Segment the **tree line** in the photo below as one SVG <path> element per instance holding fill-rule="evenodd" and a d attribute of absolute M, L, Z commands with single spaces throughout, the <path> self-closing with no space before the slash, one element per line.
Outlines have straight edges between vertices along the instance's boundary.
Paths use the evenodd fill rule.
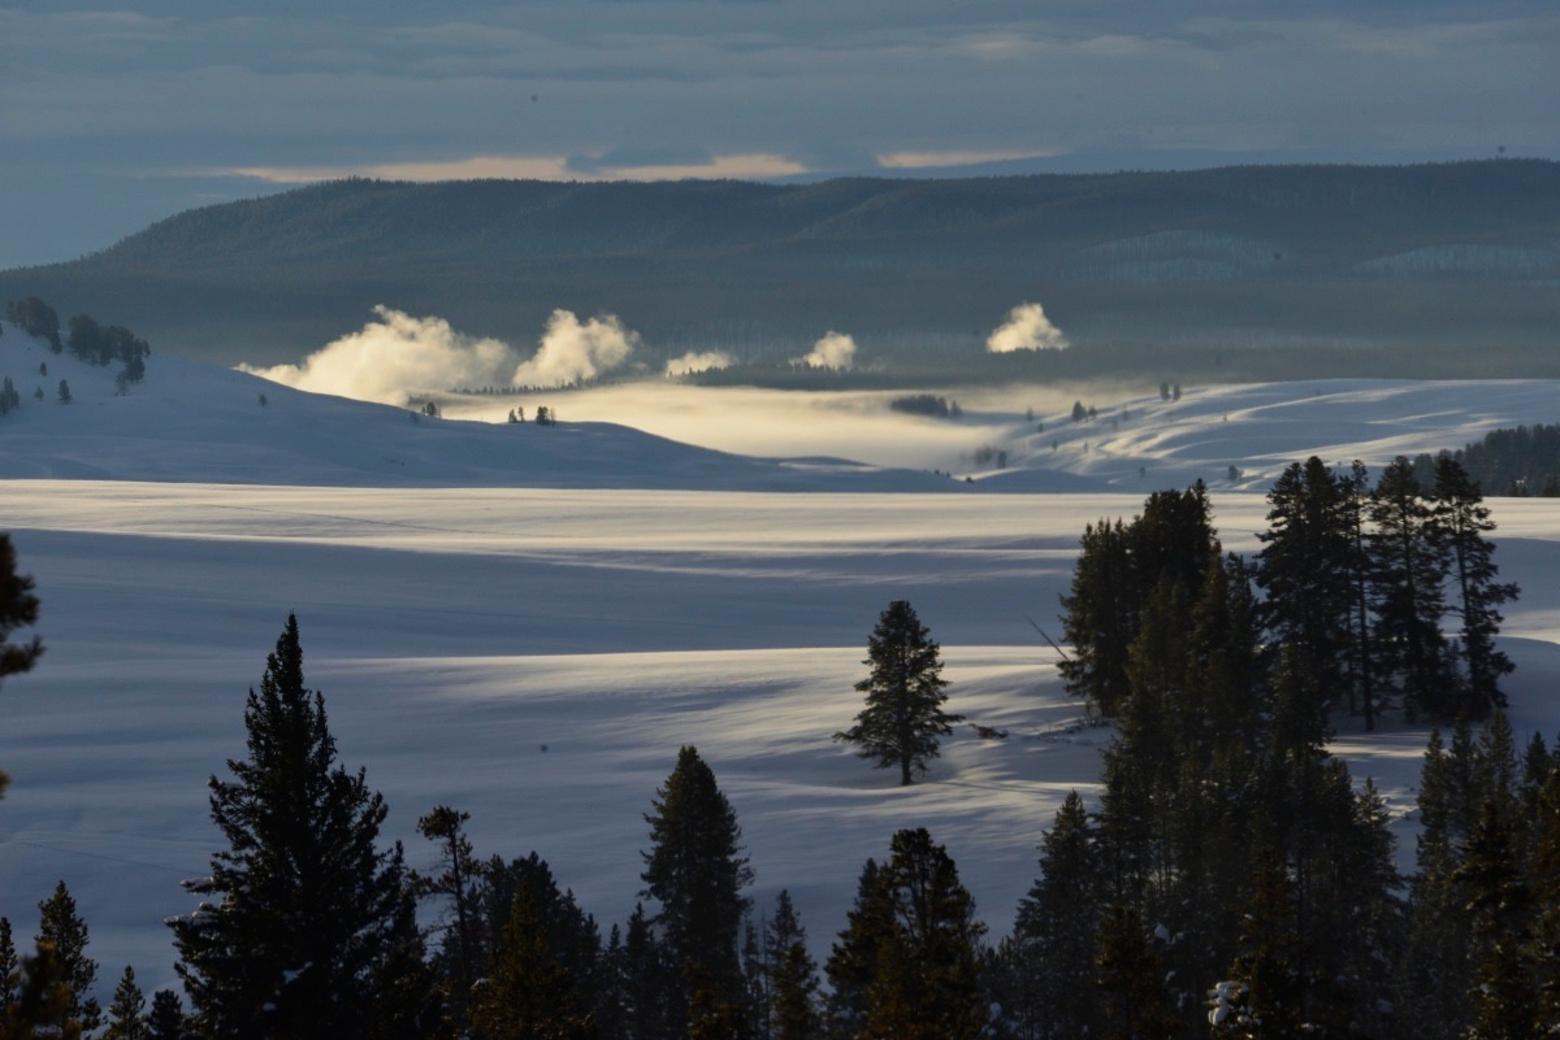
<path fill-rule="evenodd" d="M 1478 484 L 1514 497 L 1560 497 L 1560 424 L 1534 424 L 1490 431 L 1481 439 L 1451 454 Z M 1432 479 L 1438 456 L 1422 454 L 1414 458 L 1416 474 L 1424 482 Z"/>
<path fill-rule="evenodd" d="M 106 367 L 118 362 L 123 366 L 116 376 L 116 385 L 121 393 L 145 377 L 146 359 L 151 353 L 150 345 L 127 328 L 117 325 L 102 326 L 88 314 L 78 314 L 70 319 L 63 338 L 58 313 L 41 298 L 30 296 L 9 302 L 6 308 L 6 320 L 31 336 L 45 341 L 53 353 L 60 354 L 68 348 L 72 355 L 89 364 Z M 0 414 L 17 406 L 21 400 L 6 378 L 7 393 L 0 393 Z M 63 404 L 70 401 L 68 385 L 61 379 L 58 389 L 58 398 Z M 47 376 L 47 364 L 40 368 L 40 375 Z M 43 397 L 41 386 L 35 395 L 40 401 Z"/>

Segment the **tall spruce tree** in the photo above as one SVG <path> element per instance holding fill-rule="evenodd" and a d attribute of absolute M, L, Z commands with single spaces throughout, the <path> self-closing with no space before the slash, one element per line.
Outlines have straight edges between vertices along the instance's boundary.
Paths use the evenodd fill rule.
<path fill-rule="evenodd" d="M 51 948 L 71 993 L 68 1015 L 79 1022 L 84 1032 L 91 1033 L 97 1029 L 101 1021 L 101 1007 L 93 995 L 99 964 L 85 953 L 90 940 L 88 926 L 79 914 L 75 900 L 62 879 L 50 897 L 39 904 L 40 926 L 36 940 L 40 948 L 46 945 Z"/>
<path fill-rule="evenodd" d="M 817 1040 L 822 1034 L 822 1020 L 819 1007 L 819 983 L 817 966 L 807 949 L 806 935 L 787 891 L 783 889 L 777 899 L 776 908 L 766 931 L 769 984 L 769 1018 L 767 1034 L 772 1040 Z"/>
<path fill-rule="evenodd" d="M 1534 1024 L 1536 1035 L 1543 1036 L 1542 1030 L 1549 1029 L 1552 1035 L 1554 1023 L 1560 1023 L 1560 767 L 1551 769 L 1538 798 L 1538 809 L 1534 826 L 1535 837 L 1529 870 L 1529 885 L 1537 912 L 1533 922 L 1531 944 L 1528 953 L 1533 973 L 1535 1008 Z"/>
<path fill-rule="evenodd" d="M 831 986 L 827 1001 L 828 1034 L 836 1040 L 848 1040 L 857 1036 L 865 1024 L 869 989 L 875 974 L 878 950 L 892 932 L 894 925 L 893 912 L 879 879 L 880 867 L 870 857 L 864 864 L 858 882 L 854 905 L 848 913 L 846 926 L 839 934 L 824 969 Z"/>
<path fill-rule="evenodd" d="M 416 876 L 418 895 L 448 900 L 438 929 L 443 935 L 438 961 L 445 976 L 451 1014 L 458 1019 L 462 1017 L 474 984 L 486 962 L 479 908 L 482 897 L 483 865 L 475 859 L 472 843 L 466 835 L 464 827 L 471 815 L 441 804 L 418 821 L 418 833 L 438 846 L 439 857 L 433 874 Z"/>
<path fill-rule="evenodd" d="M 1128 693 L 1127 654 L 1135 633 L 1140 594 L 1135 584 L 1128 533 L 1120 519 L 1085 527 L 1068 594 L 1060 599 L 1063 610 L 1063 638 L 1072 651 L 1057 663 L 1069 693 L 1082 700 L 1104 717 L 1114 717 Z"/>
<path fill-rule="evenodd" d="M 972 1040 L 983 1035 L 989 1020 L 980 978 L 980 949 L 985 927 L 974 916 L 974 901 L 959 879 L 956 865 L 943 846 L 935 844 L 926 829 L 897 831 L 891 842 L 891 856 L 875 873 L 873 932 L 862 937 L 870 966 L 865 981 L 865 1012 L 859 1036 L 873 1040 Z"/>
<path fill-rule="evenodd" d="M 1352 552 L 1343 486 L 1321 459 L 1313 455 L 1304 464 L 1294 463 L 1282 473 L 1269 493 L 1268 530 L 1257 536 L 1264 546 L 1258 556 L 1257 582 L 1268 593 L 1262 608 L 1266 625 L 1278 645 L 1293 646 L 1312 662 L 1317 696 L 1327 702 L 1347 688 L 1351 607 L 1350 565 Z"/>
<path fill-rule="evenodd" d="M 737 946 L 749 900 L 742 894 L 754 877 L 741 846 L 741 831 L 735 811 L 718 786 L 714 774 L 692 745 L 681 748 L 674 771 L 657 791 L 651 812 L 645 818 L 650 827 L 650 849 L 644 852 L 643 895 L 656 901 L 659 907 L 654 919 L 667 962 L 675 975 L 670 984 L 671 1022 L 674 1032 L 687 1027 L 691 978 L 706 982 L 721 1005 L 741 1006 L 743 985 Z"/>
<path fill-rule="evenodd" d="M 1400 456 L 1384 469 L 1373 492 L 1369 512 L 1373 528 L 1368 540 L 1372 559 L 1373 601 L 1376 623 L 1372 638 L 1380 659 L 1386 661 L 1409 714 L 1446 718 L 1457 714 L 1454 675 L 1440 626 L 1444 611 L 1443 585 L 1447 574 L 1447 553 L 1432 511 L 1408 459 Z"/>
<path fill-rule="evenodd" d="M 249 757 L 227 763 L 234 779 L 211 778 L 211 814 L 229 846 L 211 857 L 212 875 L 188 886 L 207 900 L 194 912 L 171 920 L 181 973 L 204 1033 L 218 1040 L 260 1038 L 400 1037 L 431 1030 L 431 979 L 423 964 L 421 937 L 415 919 L 415 896 L 399 845 L 383 850 L 378 841 L 387 810 L 382 797 L 368 788 L 363 772 L 351 773 L 339 765 L 322 695 L 305 687 L 297 620 L 289 615 L 258 690 L 250 690 L 244 716 Z"/>
<path fill-rule="evenodd" d="M 1520 1040 L 1530 1036 L 1538 1004 L 1526 958 L 1533 913 L 1532 894 L 1520 863 L 1516 859 L 1512 822 L 1490 798 L 1482 804 L 1479 823 L 1469 840 L 1456 877 L 1473 920 L 1471 956 L 1477 966 L 1467 1000 L 1473 1011 L 1467 1040 Z"/>
<path fill-rule="evenodd" d="M 185 1013 L 181 998 L 173 990 L 161 989 L 154 994 L 148 1018 L 148 1040 L 194 1040 L 195 1035 Z"/>
<path fill-rule="evenodd" d="M 1303 1016 L 1305 981 L 1295 961 L 1298 943 L 1294 923 L 1293 895 L 1282 857 L 1271 848 L 1259 853 L 1240 941 L 1240 951 L 1232 967 L 1229 980 L 1215 987 L 1209 1018 L 1215 1036 L 1257 1040 L 1284 1040 L 1311 1031 Z"/>
<path fill-rule="evenodd" d="M 1011 938 L 1003 950 L 1009 968 L 1016 1005 L 1008 1010 L 1023 1037 L 1033 1040 L 1064 1040 L 1097 1032 L 1092 985 L 1104 891 L 1092 831 L 1081 797 L 1073 790 L 1064 801 L 1041 842 L 1040 875 L 1020 903 Z"/>
<path fill-rule="evenodd" d="M 1106 912 L 1101 923 L 1096 961 L 1094 993 L 1099 1005 L 1096 1014 L 1102 1024 L 1099 1035 L 1105 1040 L 1146 1040 L 1177 1035 L 1180 1026 L 1167 989 L 1164 965 L 1152 946 L 1141 915 L 1135 908 L 1114 903 Z"/>
<path fill-rule="evenodd" d="M 868 652 L 869 675 L 854 687 L 866 695 L 866 705 L 850 729 L 836 734 L 834 739 L 857 746 L 860 757 L 874 760 L 879 768 L 899 766 L 901 786 L 911 784 L 915 775 L 925 774 L 928 761 L 939 756 L 939 743 L 963 717 L 943 712 L 948 682 L 941 677 L 940 649 L 907 601 L 894 601 L 882 614 L 870 638 Z"/>
<path fill-rule="evenodd" d="M 102 1040 L 150 1040 L 149 1025 L 145 1015 L 146 1003 L 144 995 L 136 982 L 133 968 L 127 965 L 114 993 L 108 1012 L 108 1024 Z"/>
<path fill-rule="evenodd" d="M 1370 493 L 1368 470 L 1362 462 L 1355 460 L 1348 474 L 1339 480 L 1340 510 L 1348 544 L 1347 577 L 1350 590 L 1349 611 L 1349 648 L 1348 665 L 1352 709 L 1356 707 L 1363 716 L 1366 732 L 1374 731 L 1379 710 L 1375 677 L 1377 668 L 1372 639 L 1373 617 L 1371 607 L 1371 559 L 1368 542 Z"/>
<path fill-rule="evenodd" d="M 475 1033 L 482 1040 L 593 1040 L 598 1034 L 588 1007 L 579 999 L 577 983 L 550 947 L 546 926 L 539 911 L 537 894 L 525 885 L 517 895 L 502 937 L 493 954 L 491 969 L 475 996 L 471 1015 Z"/>
<path fill-rule="evenodd" d="M 1479 489 L 1453 455 L 1443 454 L 1436 460 L 1433 521 L 1450 556 L 1450 571 L 1455 593 L 1451 613 L 1460 619 L 1460 636 L 1468 673 L 1465 699 L 1457 709 L 1475 719 L 1485 718 L 1493 708 L 1506 704 L 1499 686 L 1499 679 L 1514 669 L 1509 657 L 1493 643 L 1503 619 L 1498 606 L 1517 597 L 1517 585 L 1497 581 L 1498 568 L 1493 561 L 1494 545 L 1483 536 L 1496 528 Z"/>

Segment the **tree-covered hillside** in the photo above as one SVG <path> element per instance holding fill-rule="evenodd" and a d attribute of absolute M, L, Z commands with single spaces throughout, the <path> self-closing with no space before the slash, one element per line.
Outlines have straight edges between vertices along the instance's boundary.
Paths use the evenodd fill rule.
<path fill-rule="evenodd" d="M 75 263 L 0 273 L 0 296 L 42 295 L 70 307 L 85 299 L 112 307 L 173 352 L 220 361 L 291 359 L 359 325 L 375 303 L 446 317 L 463 330 L 529 343 L 552 308 L 615 312 L 643 334 L 652 354 L 719 345 L 745 362 L 779 362 L 831 327 L 854 334 L 867 356 L 899 366 L 1006 375 L 1014 360 L 981 358 L 986 334 L 1021 300 L 1041 300 L 1082 356 L 1073 366 L 1107 372 L 1181 351 L 1194 367 L 1261 376 L 1278 352 L 1253 355 L 1248 347 L 1283 347 L 1285 369 L 1389 375 L 1410 363 L 1395 348 L 1412 345 L 1419 374 L 1537 374 L 1557 368 L 1552 331 L 1560 311 L 1560 163 L 1505 160 L 1405 167 L 1273 166 L 1182 172 L 921 180 L 852 179 L 785 185 L 736 182 L 590 183 L 483 181 L 418 184 L 349 180 L 181 213 Z"/>

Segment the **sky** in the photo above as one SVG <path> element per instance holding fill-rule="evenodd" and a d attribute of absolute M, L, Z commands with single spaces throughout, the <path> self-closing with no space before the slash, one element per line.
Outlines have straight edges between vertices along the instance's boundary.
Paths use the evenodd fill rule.
<path fill-rule="evenodd" d="M 0 268 L 76 257 L 182 209 L 351 174 L 424 180 L 479 176 L 579 179 L 714 176 L 779 179 L 867 173 L 894 175 L 1184 167 L 1248 161 L 1421 161 L 1511 154 L 1560 158 L 1560 9 L 1550 0 L 1307 0 L 508 0 L 501 2 L 349 0 L 0 0 Z"/>

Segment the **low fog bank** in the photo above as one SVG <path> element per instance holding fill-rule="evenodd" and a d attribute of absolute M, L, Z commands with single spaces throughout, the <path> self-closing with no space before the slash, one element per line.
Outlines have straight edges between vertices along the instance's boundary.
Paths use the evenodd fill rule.
<path fill-rule="evenodd" d="M 976 454 L 1034 426 L 1028 416 L 1032 409 L 1037 421 L 1061 421 L 1076 400 L 1120 401 L 1143 395 L 1148 387 L 1118 383 L 1089 386 L 1017 386 L 999 389 L 960 389 L 928 395 L 957 403 L 962 414 L 953 419 L 895 411 L 893 401 L 926 395 L 926 391 L 791 391 L 744 387 L 714 387 L 650 381 L 606 385 L 577 390 L 486 395 L 445 395 L 439 399 L 445 417 L 504 423 L 512 409 L 521 408 L 528 420 L 544 405 L 566 421 L 618 422 L 665 437 L 713 449 L 769 457 L 839 456 L 877 465 L 963 472 L 975 467 Z"/>

